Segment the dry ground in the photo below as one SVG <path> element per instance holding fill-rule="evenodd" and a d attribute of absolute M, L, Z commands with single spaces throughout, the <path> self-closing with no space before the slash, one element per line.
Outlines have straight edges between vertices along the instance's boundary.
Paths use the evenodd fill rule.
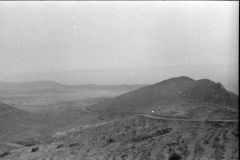
<path fill-rule="evenodd" d="M 238 146 L 238 123 L 234 122 L 192 122 L 174 121 L 160 120 L 137 116 L 132 116 L 123 118 L 117 119 L 95 125 L 88 125 L 80 126 L 64 132 L 58 132 L 51 141 L 44 145 L 37 145 L 30 147 L 21 148 L 12 152 L 2 157 L 3 159 L 30 160 L 42 160 L 44 159 L 53 160 L 131 160 L 135 159 L 140 160 L 178 160 L 182 159 L 187 160 L 203 160 L 207 159 L 218 160 L 237 160 L 239 151 Z"/>

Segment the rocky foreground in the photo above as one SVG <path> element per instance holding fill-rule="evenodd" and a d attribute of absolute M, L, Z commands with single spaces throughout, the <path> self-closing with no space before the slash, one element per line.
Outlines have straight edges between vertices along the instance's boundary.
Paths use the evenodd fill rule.
<path fill-rule="evenodd" d="M 136 160 L 217 160 L 235 160 L 239 159 L 238 139 L 239 135 L 238 128 L 238 122 L 197 122 L 173 121 L 154 119 L 138 116 L 132 116 L 122 119 L 118 119 L 93 125 L 80 126 L 64 132 L 59 132 L 54 135 L 51 141 L 45 144 L 38 145 L 20 148 L 16 150 L 2 154 L 1 157 L 4 160 Z"/>

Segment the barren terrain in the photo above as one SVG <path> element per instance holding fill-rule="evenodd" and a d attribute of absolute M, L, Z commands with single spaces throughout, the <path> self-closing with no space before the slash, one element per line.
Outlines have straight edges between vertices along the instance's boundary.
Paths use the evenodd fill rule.
<path fill-rule="evenodd" d="M 47 104 L 38 104 L 38 100 L 32 107 L 36 108 L 41 107 L 45 109 L 30 113 L 3 103 L 1 103 L 1 108 L 2 112 L 1 117 L 1 148 L 0 158 L 8 160 L 136 160 L 234 160 L 238 160 L 239 151 L 238 144 L 239 140 L 238 123 L 238 96 L 226 90 L 221 84 L 208 80 L 194 80 L 187 77 L 177 77 L 149 86 L 134 90 L 119 96 L 116 93 L 111 96 L 96 96 L 80 99 L 66 99 Z"/>

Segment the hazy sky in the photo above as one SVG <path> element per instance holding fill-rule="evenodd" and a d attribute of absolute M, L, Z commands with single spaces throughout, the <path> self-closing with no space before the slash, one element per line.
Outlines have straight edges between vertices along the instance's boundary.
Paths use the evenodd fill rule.
<path fill-rule="evenodd" d="M 154 67 L 156 68 L 170 66 L 215 65 L 224 65 L 228 67 L 236 66 L 238 63 L 238 2 L 203 2 L 199 1 L 195 2 L 182 2 L 166 1 L 158 2 L 154 1 L 150 2 L 113 2 L 109 1 L 93 2 L 0 2 L 0 74 L 5 75 L 10 74 L 43 71 L 59 71 L 95 69 L 144 68 Z"/>

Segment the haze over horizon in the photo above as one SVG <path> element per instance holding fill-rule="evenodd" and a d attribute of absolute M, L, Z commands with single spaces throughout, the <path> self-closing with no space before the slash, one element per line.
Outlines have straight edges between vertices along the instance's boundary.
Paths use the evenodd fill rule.
<path fill-rule="evenodd" d="M 49 80 L 67 84 L 152 84 L 168 78 L 180 76 L 188 76 L 195 79 L 207 78 L 222 83 L 230 90 L 238 94 L 238 22 L 239 2 L 156 2 L 151 2 L 38 2 L 0 2 L 0 19 L 1 23 L 0 30 L 0 81 L 24 81 Z"/>

